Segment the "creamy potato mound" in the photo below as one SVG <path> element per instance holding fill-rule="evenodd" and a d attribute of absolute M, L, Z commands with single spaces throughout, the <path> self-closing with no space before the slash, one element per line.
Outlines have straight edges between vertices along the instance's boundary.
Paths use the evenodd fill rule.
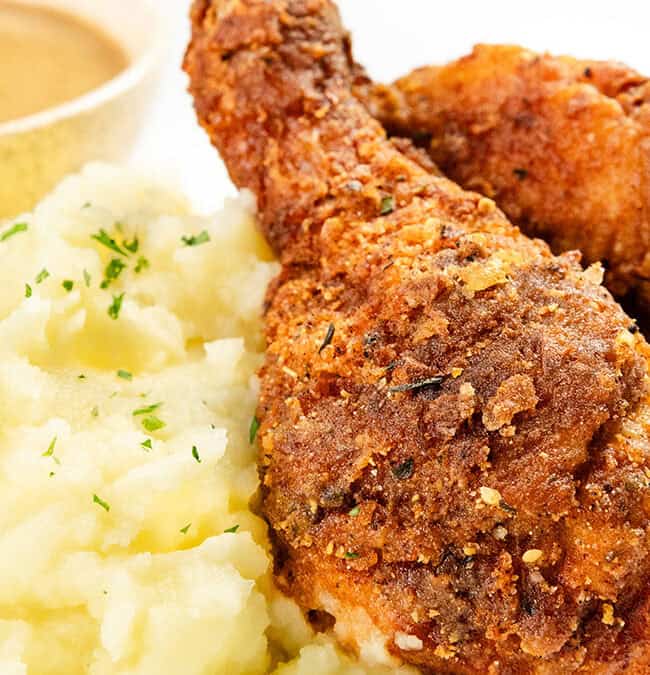
<path fill-rule="evenodd" d="M 257 391 L 255 373 L 262 360 L 260 310 L 266 286 L 278 269 L 254 226 L 250 197 L 230 202 L 215 218 L 193 216 L 186 201 L 172 190 L 121 169 L 94 164 L 65 182 L 33 212 L 0 227 L 0 518 L 0 674 L 9 675 L 267 673 L 298 674 L 394 672 L 392 668 L 371 665 L 386 659 L 380 648 L 363 667 L 342 654 L 326 636 L 315 636 L 294 604 L 273 589 L 265 526 L 247 507 L 258 486 L 254 448 L 249 438 Z"/>

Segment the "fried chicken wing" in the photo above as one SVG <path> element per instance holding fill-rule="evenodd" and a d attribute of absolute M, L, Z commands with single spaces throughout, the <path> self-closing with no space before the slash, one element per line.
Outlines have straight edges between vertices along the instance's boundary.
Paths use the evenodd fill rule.
<path fill-rule="evenodd" d="M 646 314 L 650 313 L 650 81 L 622 64 L 536 54 L 521 47 L 478 45 L 471 54 L 446 66 L 422 68 L 399 80 L 392 88 L 379 86 L 370 90 L 370 107 L 392 133 L 412 137 L 427 146 L 435 162 L 452 180 L 495 199 L 506 215 L 528 235 L 543 237 L 557 253 L 578 248 L 588 265 L 599 260 L 607 267 L 606 286 L 620 299 L 630 296 L 631 306 Z"/>
<path fill-rule="evenodd" d="M 650 464 L 647 344 L 602 285 L 599 266 L 582 271 L 576 254 L 553 256 L 545 243 L 525 238 L 490 201 L 432 173 L 404 143 L 392 143 L 352 92 L 360 76 L 335 6 L 328 0 L 196 0 L 192 10 L 193 36 L 185 60 L 198 117 L 224 159 L 235 183 L 256 193 L 261 226 L 284 267 L 268 292 L 266 315 L 267 352 L 258 412 L 263 512 L 271 526 L 277 583 L 323 626 L 331 622 L 341 643 L 369 658 L 373 645 L 385 644 L 393 655 L 430 673 L 481 673 L 646 672 L 650 666 L 649 575 Z"/>

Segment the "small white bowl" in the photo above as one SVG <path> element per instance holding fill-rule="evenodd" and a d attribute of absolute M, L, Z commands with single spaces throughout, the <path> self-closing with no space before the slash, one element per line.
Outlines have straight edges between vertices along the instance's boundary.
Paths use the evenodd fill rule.
<path fill-rule="evenodd" d="M 163 3 L 150 0 L 13 0 L 22 4 L 49 7 L 75 15 L 98 27 L 122 46 L 129 58 L 129 66 L 114 78 L 98 88 L 65 104 L 25 117 L 0 124 L 0 220 L 28 210 L 66 174 L 76 171 L 85 163 L 93 160 L 120 161 L 126 158 L 146 117 L 150 102 L 154 96 L 165 59 L 168 27 L 160 7 Z"/>

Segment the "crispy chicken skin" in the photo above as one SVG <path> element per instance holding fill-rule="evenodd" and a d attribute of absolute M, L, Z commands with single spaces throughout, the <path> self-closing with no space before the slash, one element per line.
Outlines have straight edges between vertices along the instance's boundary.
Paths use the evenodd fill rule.
<path fill-rule="evenodd" d="M 277 583 L 314 617 L 333 616 L 339 641 L 362 654 L 378 635 L 394 655 L 431 673 L 644 673 L 650 667 L 649 576 L 650 465 L 647 344 L 601 284 L 598 267 L 583 272 L 575 254 L 554 257 L 544 243 L 525 238 L 490 201 L 433 174 L 404 143 L 393 144 L 352 93 L 359 75 L 335 6 L 329 0 L 196 0 L 192 10 L 193 36 L 185 60 L 199 119 L 221 153 L 236 184 L 257 195 L 260 224 L 284 267 L 268 293 L 266 316 L 267 353 L 258 412 L 263 511 L 272 529 Z"/>
<path fill-rule="evenodd" d="M 431 156 L 452 180 L 495 199 L 498 205 L 527 235 L 543 237 L 557 253 L 578 248 L 588 264 L 602 260 L 607 268 L 606 285 L 619 299 L 629 295 L 633 307 L 644 313 L 650 312 L 650 81 L 624 65 L 537 54 L 519 47 L 480 45 L 468 56 L 443 67 L 422 68 L 398 81 L 393 88 L 379 86 L 370 90 L 370 107 L 392 133 L 416 138 L 430 150 Z"/>

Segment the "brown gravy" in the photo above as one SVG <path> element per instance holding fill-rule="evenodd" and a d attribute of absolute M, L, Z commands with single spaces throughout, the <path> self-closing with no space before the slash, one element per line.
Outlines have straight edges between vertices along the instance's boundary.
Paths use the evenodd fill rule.
<path fill-rule="evenodd" d="M 46 7 L 24 5 L 4 0 L 0 0 L 0 123 L 29 115 L 74 99 L 92 90 L 116 76 L 129 64 L 124 50 L 99 29 L 74 16 Z"/>

